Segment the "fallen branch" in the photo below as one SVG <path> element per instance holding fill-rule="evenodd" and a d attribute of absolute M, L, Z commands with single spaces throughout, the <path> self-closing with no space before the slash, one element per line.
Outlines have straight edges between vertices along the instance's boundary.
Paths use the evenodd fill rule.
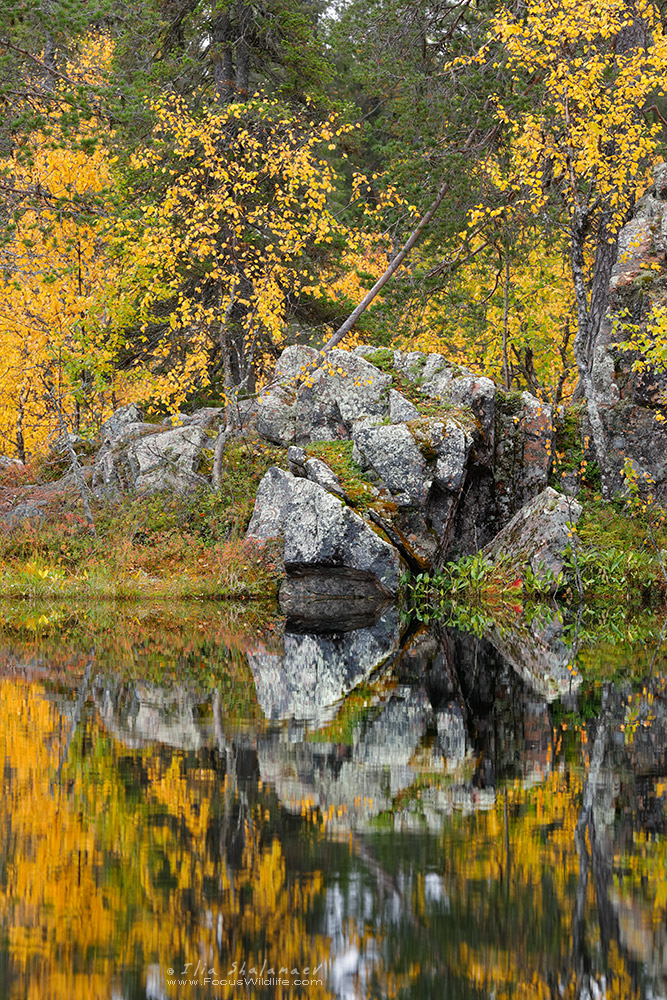
<path fill-rule="evenodd" d="M 325 351 L 332 349 L 347 335 L 367 308 L 400 266 L 434 216 L 449 189 L 449 182 L 445 181 L 441 186 L 434 201 L 411 234 L 402 248 L 396 255 L 382 275 L 346 320 L 329 339 L 324 346 Z"/>

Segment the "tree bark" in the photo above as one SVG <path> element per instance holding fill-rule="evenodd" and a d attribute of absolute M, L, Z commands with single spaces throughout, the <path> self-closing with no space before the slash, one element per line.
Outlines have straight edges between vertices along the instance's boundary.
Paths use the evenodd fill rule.
<path fill-rule="evenodd" d="M 324 345 L 325 351 L 333 348 L 349 333 L 361 316 L 399 267 L 432 219 L 443 200 L 449 188 L 449 182 L 444 182 L 441 186 L 434 201 L 411 234 L 402 248 L 393 259 L 383 274 L 346 320 Z"/>
<path fill-rule="evenodd" d="M 25 409 L 25 404 L 27 395 L 25 387 L 22 387 L 19 397 L 16 430 L 16 442 L 17 454 L 20 461 L 25 464 L 26 460 L 25 441 L 23 432 Z"/>
<path fill-rule="evenodd" d="M 509 390 L 511 386 L 511 379 L 509 363 L 508 350 L 509 311 L 510 271 L 510 264 L 509 257 L 506 257 L 505 264 L 505 273 L 504 292 L 502 345 L 503 359 L 503 369 L 504 389 Z"/>
<path fill-rule="evenodd" d="M 236 100 L 244 100 L 248 97 L 249 91 L 250 61 L 250 50 L 248 40 L 251 23 L 251 8 L 247 0 L 238 0 L 237 5 L 238 36 L 236 44 Z"/>
<path fill-rule="evenodd" d="M 222 13 L 217 16 L 213 22 L 212 31 L 212 53 L 214 81 L 216 100 L 222 104 L 228 103 L 233 100 L 235 89 L 230 17 L 228 13 Z"/>

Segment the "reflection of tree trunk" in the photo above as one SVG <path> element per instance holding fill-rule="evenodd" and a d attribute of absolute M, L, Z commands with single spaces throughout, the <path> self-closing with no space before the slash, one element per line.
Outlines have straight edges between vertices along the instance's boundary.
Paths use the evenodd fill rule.
<path fill-rule="evenodd" d="M 612 879 L 613 867 L 609 847 L 598 834 L 593 817 L 589 825 L 589 834 L 591 845 L 591 856 L 596 898 L 602 953 L 606 960 L 616 924 L 613 908 L 608 895 Z"/>
<path fill-rule="evenodd" d="M 51 790 L 60 782 L 62 771 L 69 754 L 70 745 L 78 727 L 83 707 L 87 699 L 90 687 L 92 674 L 92 669 L 95 658 L 95 651 L 93 648 L 89 654 L 85 670 L 74 709 L 71 723 L 65 746 L 63 750 L 56 774 L 51 784 Z"/>
<path fill-rule="evenodd" d="M 586 946 L 585 923 L 585 908 L 588 884 L 589 864 L 589 859 L 586 841 L 586 831 L 588 823 L 588 816 L 584 807 L 582 807 L 574 836 L 577 853 L 579 857 L 579 873 L 575 901 L 572 937 L 572 963 L 579 989 L 583 986 L 584 977 L 588 977 L 590 964 Z"/>
<path fill-rule="evenodd" d="M 589 771 L 584 787 L 582 805 L 574 836 L 575 844 L 579 859 L 579 876 L 574 909 L 572 963 L 576 979 L 576 997 L 589 995 L 590 961 L 586 945 L 585 922 L 585 912 L 589 873 L 592 867 L 603 955 L 606 959 L 614 928 L 614 914 L 607 895 L 612 873 L 611 861 L 596 830 L 593 807 L 600 780 L 600 773 L 609 737 L 611 714 L 608 707 L 611 692 L 608 687 L 603 693 L 602 708 L 590 757 Z M 586 839 L 587 831 L 591 846 L 590 856 Z"/>

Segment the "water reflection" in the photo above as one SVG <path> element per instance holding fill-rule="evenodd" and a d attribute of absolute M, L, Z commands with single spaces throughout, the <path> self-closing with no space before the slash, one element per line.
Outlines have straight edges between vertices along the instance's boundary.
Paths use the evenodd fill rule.
<path fill-rule="evenodd" d="M 58 641 L 31 633 L 7 641 L 0 654 L 3 724 L 0 730 L 0 995 L 10 998 L 74 998 L 275 997 L 619 998 L 667 996 L 667 839 L 667 704 L 662 673 L 633 690 L 610 684 L 601 691 L 583 685 L 555 631 L 523 646 L 516 635 L 479 639 L 442 628 L 402 633 L 395 613 L 353 634 L 275 633 L 231 628 L 222 612 L 201 608 L 162 620 L 153 612 L 91 626 Z"/>

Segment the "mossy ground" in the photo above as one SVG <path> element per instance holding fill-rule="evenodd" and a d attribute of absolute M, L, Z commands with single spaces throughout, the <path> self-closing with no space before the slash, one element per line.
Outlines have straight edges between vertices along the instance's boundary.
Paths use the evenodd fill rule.
<path fill-rule="evenodd" d="M 120 502 L 94 501 L 95 536 L 90 531 L 83 517 L 78 496 L 70 489 L 60 491 L 39 486 L 23 491 L 33 500 L 41 498 L 44 502 L 40 517 L 0 531 L 0 595 L 36 599 L 105 598 L 138 599 L 150 597 L 177 598 L 274 599 L 279 578 L 279 554 L 269 546 L 259 549 L 242 539 L 250 518 L 259 481 L 271 465 L 285 463 L 285 451 L 256 440 L 233 441 L 227 451 L 223 481 L 219 490 L 202 490 L 188 494 L 163 493 L 152 496 L 126 496 Z M 16 503 L 22 497 L 22 484 L 16 481 L 17 470 L 9 470 L 0 486 Z"/>

